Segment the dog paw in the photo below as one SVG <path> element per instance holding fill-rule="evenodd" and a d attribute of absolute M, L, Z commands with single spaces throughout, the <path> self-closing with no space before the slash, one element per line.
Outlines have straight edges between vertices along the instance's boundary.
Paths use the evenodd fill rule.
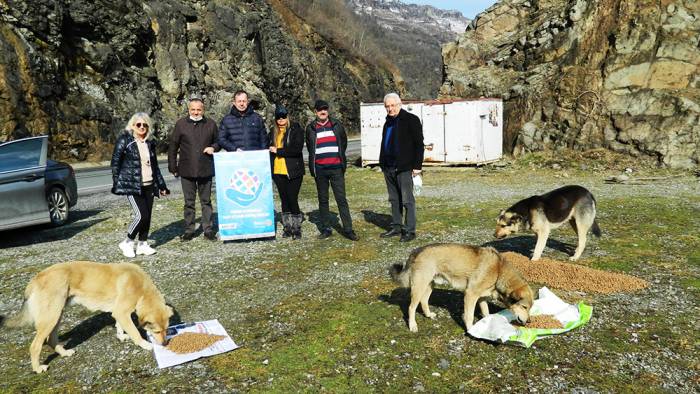
<path fill-rule="evenodd" d="M 409 323 L 409 328 L 410 332 L 414 332 L 414 333 L 418 331 L 417 324 L 415 323 Z"/>
<path fill-rule="evenodd" d="M 435 312 L 429 312 L 425 314 L 425 316 L 431 319 L 435 319 L 437 315 L 436 314 Z"/>
<path fill-rule="evenodd" d="M 43 364 L 41 365 L 40 365 L 36 368 L 34 368 L 34 371 L 38 374 L 45 372 L 48 370 L 48 365 Z"/>
<path fill-rule="evenodd" d="M 541 256 L 533 256 L 531 259 L 531 261 L 539 261 Z"/>
<path fill-rule="evenodd" d="M 73 349 L 60 349 L 62 350 L 58 354 L 62 357 L 68 357 L 72 356 L 75 352 L 75 350 Z"/>
<path fill-rule="evenodd" d="M 122 342 L 130 338 L 129 337 L 126 333 L 117 333 L 116 336 L 118 340 Z"/>
<path fill-rule="evenodd" d="M 579 258 L 580 257 L 572 256 L 569 259 L 569 261 L 577 261 Z"/>
<path fill-rule="evenodd" d="M 140 347 L 144 349 L 144 350 L 151 351 L 153 348 L 152 344 L 144 340 L 139 345 Z"/>

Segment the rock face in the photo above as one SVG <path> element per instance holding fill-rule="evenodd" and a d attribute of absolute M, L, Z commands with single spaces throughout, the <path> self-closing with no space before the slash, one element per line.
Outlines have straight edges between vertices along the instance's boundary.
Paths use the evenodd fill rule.
<path fill-rule="evenodd" d="M 311 105 L 320 96 L 330 102 L 334 113 L 353 130 L 359 130 L 359 102 L 381 99 L 386 91 L 396 90 L 392 73 L 336 49 L 278 0 L 218 1 L 214 0 L 108 1 L 0 0 L 0 141 L 31 135 L 50 134 L 53 158 L 69 160 L 101 160 L 109 157 L 115 137 L 124 127 L 130 115 L 138 111 L 149 112 L 154 120 L 156 136 L 163 143 L 177 118 L 186 115 L 186 99 L 193 94 L 204 95 L 208 115 L 218 121 L 228 111 L 234 90 L 245 89 L 257 103 L 258 111 L 270 120 L 276 102 L 287 106 L 295 120 L 305 122 L 312 116 Z"/>
<path fill-rule="evenodd" d="M 693 0 L 634 1 L 630 0 L 502 0 L 476 18 L 467 31 L 457 42 L 443 46 L 445 80 L 440 90 L 443 97 L 503 96 L 505 104 L 505 150 L 517 154 L 529 151 L 564 148 L 583 149 L 602 147 L 634 155 L 654 156 L 662 164 L 675 167 L 692 167 L 700 164 L 700 2 Z"/>

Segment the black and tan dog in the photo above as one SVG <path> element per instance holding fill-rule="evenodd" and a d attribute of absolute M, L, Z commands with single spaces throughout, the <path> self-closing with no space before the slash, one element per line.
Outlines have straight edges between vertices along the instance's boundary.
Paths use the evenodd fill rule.
<path fill-rule="evenodd" d="M 581 256 L 586 244 L 588 231 L 591 230 L 595 236 L 600 237 L 601 233 L 596 220 L 596 201 L 592 194 L 584 187 L 575 185 L 570 185 L 552 191 L 543 195 L 533 196 L 518 202 L 506 210 L 501 212 L 497 219 L 497 226 L 494 236 L 499 239 L 506 237 L 510 234 L 524 230 L 531 230 L 536 234 L 537 240 L 532 257 L 533 261 L 540 259 L 551 230 L 569 222 L 578 236 L 578 243 L 574 255 L 569 259 L 575 261 Z"/>
<path fill-rule="evenodd" d="M 473 324 L 475 307 L 478 301 L 482 317 L 490 314 L 486 299 L 494 298 L 504 303 L 523 324 L 529 320 L 529 311 L 533 303 L 533 292 L 520 273 L 493 248 L 472 246 L 459 244 L 432 244 L 413 250 L 405 265 L 395 264 L 390 269 L 390 275 L 399 286 L 411 289 L 411 299 L 408 311 L 408 323 L 410 331 L 417 332 L 415 313 L 419 302 L 426 317 L 435 318 L 436 314 L 429 310 L 428 301 L 434 284 L 448 284 L 453 288 L 464 292 L 464 311 L 463 320 L 468 330 Z"/>

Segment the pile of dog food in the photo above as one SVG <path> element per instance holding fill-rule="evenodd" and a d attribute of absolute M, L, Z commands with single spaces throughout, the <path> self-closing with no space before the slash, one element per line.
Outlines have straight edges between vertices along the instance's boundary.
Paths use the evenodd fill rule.
<path fill-rule="evenodd" d="M 523 326 L 527 328 L 544 329 L 559 329 L 563 328 L 562 323 L 552 315 L 538 315 L 534 316 L 531 316 L 528 322 Z"/>
<path fill-rule="evenodd" d="M 222 339 L 227 338 L 222 335 L 214 335 L 203 333 L 196 333 L 186 332 L 173 337 L 167 344 L 166 348 L 171 351 L 178 354 L 184 354 L 197 352 L 207 348 Z"/>
<path fill-rule="evenodd" d="M 514 252 L 506 252 L 501 255 L 519 270 L 528 282 L 542 283 L 550 287 L 566 290 L 580 291 L 607 294 L 618 292 L 631 292 L 645 288 L 649 285 L 645 280 L 629 275 L 599 270 L 576 264 L 566 263 L 542 257 L 539 261 L 532 261 L 527 257 Z"/>

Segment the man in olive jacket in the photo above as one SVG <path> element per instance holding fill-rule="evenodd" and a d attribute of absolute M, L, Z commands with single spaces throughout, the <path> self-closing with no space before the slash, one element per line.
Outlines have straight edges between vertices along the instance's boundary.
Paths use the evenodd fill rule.
<path fill-rule="evenodd" d="M 206 238 L 212 240 L 216 240 L 216 233 L 213 228 L 211 199 L 212 179 L 214 174 L 213 153 L 219 150 L 216 122 L 211 119 L 204 117 L 204 102 L 199 98 L 192 98 L 188 104 L 189 115 L 178 120 L 170 137 L 168 156 L 168 162 L 169 172 L 180 177 L 185 201 L 184 208 L 184 233 L 180 236 L 183 241 L 191 240 L 195 233 L 195 200 L 198 192 L 202 213 L 201 222 L 203 231 Z"/>

